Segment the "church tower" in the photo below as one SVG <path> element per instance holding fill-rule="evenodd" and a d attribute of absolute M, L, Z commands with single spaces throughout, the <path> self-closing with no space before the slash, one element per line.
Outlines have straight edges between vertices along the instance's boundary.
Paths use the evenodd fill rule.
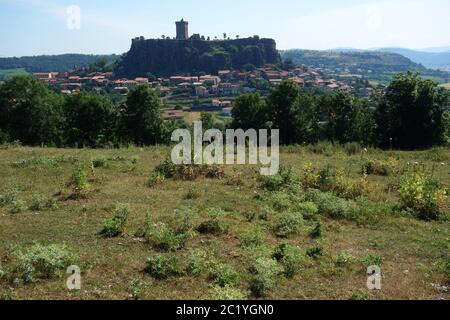
<path fill-rule="evenodd" d="M 176 22 L 176 39 L 179 40 L 187 40 L 189 37 L 188 26 L 188 22 L 183 19 L 180 21 Z"/>

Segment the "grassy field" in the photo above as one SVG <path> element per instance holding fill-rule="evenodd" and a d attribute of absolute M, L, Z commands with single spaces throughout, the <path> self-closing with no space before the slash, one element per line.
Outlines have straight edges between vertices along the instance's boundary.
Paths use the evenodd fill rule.
<path fill-rule="evenodd" d="M 327 145 L 312 147 L 291 147 L 282 149 L 281 165 L 292 170 L 272 179 L 262 179 L 254 166 L 234 166 L 202 173 L 195 179 L 191 172 L 174 178 L 151 174 L 170 152 L 168 147 L 97 150 L 44 149 L 11 146 L 0 149 L 0 299 L 204 299 L 227 298 L 310 299 L 449 299 L 450 225 L 448 218 L 449 201 L 446 197 L 443 217 L 438 221 L 423 221 L 409 211 L 400 209 L 399 185 L 404 177 L 420 172 L 435 176 L 445 188 L 450 187 L 450 149 L 443 149 L 415 152 L 397 152 L 373 150 L 348 150 Z M 82 273 L 81 291 L 67 291 L 65 269 L 68 263 L 78 265 Z M 113 238 L 100 234 L 107 220 L 126 211 L 128 216 L 123 228 Z M 367 266 L 382 265 L 382 290 L 372 292 L 366 288 Z M 375 168 L 368 176 L 362 173 L 369 160 Z M 58 249 L 48 249 L 50 245 L 59 245 Z"/>

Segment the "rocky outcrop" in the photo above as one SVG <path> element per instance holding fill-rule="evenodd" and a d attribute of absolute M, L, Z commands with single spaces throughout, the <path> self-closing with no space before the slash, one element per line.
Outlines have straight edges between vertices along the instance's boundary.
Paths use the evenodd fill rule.
<path fill-rule="evenodd" d="M 261 39 L 254 37 L 242 39 L 218 41 L 207 41 L 199 39 L 180 40 L 164 39 L 152 39 L 148 40 L 138 39 L 133 41 L 130 51 L 122 56 L 116 65 L 115 72 L 118 77 L 135 78 L 149 74 L 162 75 L 202 72 L 214 73 L 219 70 L 233 68 L 237 69 L 247 65 L 252 65 L 256 67 L 260 67 L 266 64 L 275 64 L 280 62 L 280 57 L 276 47 L 276 42 L 272 39 Z"/>

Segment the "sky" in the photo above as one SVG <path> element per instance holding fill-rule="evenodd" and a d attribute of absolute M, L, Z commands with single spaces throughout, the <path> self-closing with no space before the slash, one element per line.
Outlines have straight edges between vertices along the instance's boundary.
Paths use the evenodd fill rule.
<path fill-rule="evenodd" d="M 175 21 L 183 18 L 189 22 L 189 34 L 198 33 L 206 36 L 222 38 L 224 33 L 233 38 L 257 35 L 275 39 L 279 49 L 301 48 L 306 49 L 358 48 L 363 49 L 386 47 L 401 47 L 415 49 L 450 46 L 450 1 L 446 0 L 264 0 L 134 0 L 121 1 L 101 0 L 0 0 L 0 56 L 15 56 L 72 53 L 99 54 L 123 53 L 129 50 L 132 38 L 138 36 L 153 38 L 164 36 L 175 36 Z"/>

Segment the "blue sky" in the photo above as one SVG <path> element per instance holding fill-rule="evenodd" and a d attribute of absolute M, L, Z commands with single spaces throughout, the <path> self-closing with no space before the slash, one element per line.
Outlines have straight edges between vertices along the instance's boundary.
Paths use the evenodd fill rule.
<path fill-rule="evenodd" d="M 97 0 L 0 0 L 0 56 L 13 56 L 70 53 L 123 53 L 129 49 L 132 37 L 143 35 L 147 38 L 175 35 L 174 21 L 184 18 L 190 22 L 190 33 L 222 37 L 224 32 L 233 37 L 258 35 L 275 39 L 280 49 L 298 48 L 313 49 L 326 49 L 340 47 L 369 48 L 395 46 L 413 48 L 422 48 L 450 46 L 450 1 L 444 0 L 279 0 L 129 0 L 125 1 Z M 81 9 L 80 29 L 70 30 L 67 26 L 67 6 L 76 5 Z"/>

